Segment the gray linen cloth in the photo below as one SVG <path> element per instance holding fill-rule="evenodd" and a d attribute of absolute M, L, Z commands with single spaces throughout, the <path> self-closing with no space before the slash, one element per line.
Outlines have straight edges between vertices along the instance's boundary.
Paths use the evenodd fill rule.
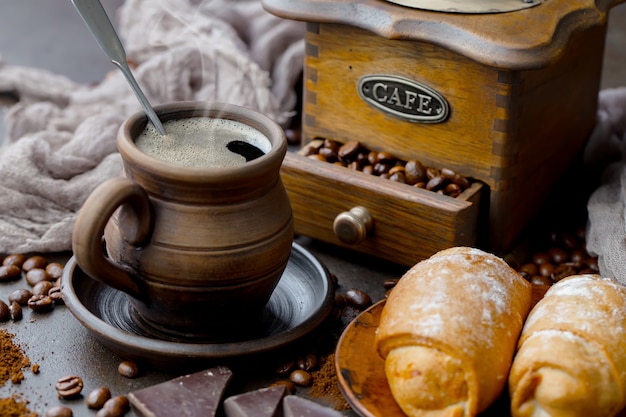
<path fill-rule="evenodd" d="M 48 252 L 70 250 L 72 230 L 77 213 L 87 197 L 98 184 L 121 173 L 121 160 L 116 148 L 116 133 L 123 119 L 142 109 L 121 73 L 114 69 L 96 86 L 79 84 L 63 76 L 39 69 L 12 66 L 0 59 L 0 99 L 18 98 L 16 103 L 10 101 L 5 117 L 6 132 L 0 156 L 0 253 Z M 296 101 L 295 84 L 302 70 L 304 50 L 304 23 L 281 19 L 264 11 L 259 1 L 127 0 L 117 12 L 117 26 L 129 60 L 134 66 L 134 74 L 152 104 L 189 100 L 221 101 L 253 108 L 286 125 L 293 113 Z"/>
<path fill-rule="evenodd" d="M 593 255 L 598 256 L 598 263 L 601 275 L 614 278 L 622 284 L 626 286 L 626 118 L 626 87 L 602 90 L 599 98 L 598 121 L 585 151 L 585 161 L 587 173 L 600 177 L 601 184 L 591 195 L 587 205 L 588 214 L 587 235 L 587 250 Z"/>

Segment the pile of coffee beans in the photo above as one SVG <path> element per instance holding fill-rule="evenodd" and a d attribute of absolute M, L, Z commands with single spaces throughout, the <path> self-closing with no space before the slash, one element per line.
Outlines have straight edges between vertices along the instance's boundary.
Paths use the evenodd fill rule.
<path fill-rule="evenodd" d="M 0 323 L 10 320 L 17 321 L 22 319 L 22 307 L 28 307 L 36 313 L 45 313 L 51 311 L 55 304 L 63 302 L 60 286 L 60 280 L 65 266 L 55 262 L 50 262 L 44 257 L 39 255 L 27 256 L 23 254 L 11 254 L 3 258 L 0 268 L 0 282 L 12 282 L 24 278 L 28 286 L 14 291 L 9 295 L 7 301 L 0 300 Z"/>
<path fill-rule="evenodd" d="M 590 255 L 586 250 L 586 228 L 582 226 L 570 231 L 554 231 L 550 233 L 544 245 L 532 253 L 531 258 L 517 268 L 518 272 L 533 284 L 549 286 L 568 276 L 582 274 L 595 274 L 599 273 L 597 258 Z"/>
<path fill-rule="evenodd" d="M 438 193 L 452 197 L 457 197 L 472 184 L 470 180 L 452 170 L 445 168 L 441 169 L 424 166 L 419 160 L 404 161 L 385 151 L 371 151 L 358 141 L 351 141 L 344 143 L 335 140 L 316 138 L 303 147 L 298 154 L 314 159 L 342 166 L 354 170 Z"/>

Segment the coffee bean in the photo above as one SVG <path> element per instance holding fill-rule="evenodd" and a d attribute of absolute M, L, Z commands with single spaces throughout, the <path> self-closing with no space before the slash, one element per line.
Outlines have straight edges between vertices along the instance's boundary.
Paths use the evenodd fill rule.
<path fill-rule="evenodd" d="M 64 406 L 58 405 L 60 406 L 54 406 L 46 410 L 45 417 L 73 417 L 73 412 L 71 408 Z"/>
<path fill-rule="evenodd" d="M 387 290 L 394 288 L 397 284 L 399 280 L 400 279 L 386 279 L 383 283 L 383 287 L 386 291 Z"/>
<path fill-rule="evenodd" d="M 0 322 L 5 322 L 9 320 L 10 320 L 11 316 L 9 307 L 4 301 L 0 300 Z"/>
<path fill-rule="evenodd" d="M 325 139 L 324 142 L 323 147 L 331 150 L 335 153 L 338 153 L 339 149 L 341 145 L 338 141 L 330 139 Z"/>
<path fill-rule="evenodd" d="M 370 165 L 374 166 L 375 165 L 379 162 L 378 157 L 378 152 L 372 151 L 370 151 L 367 156 L 367 159 L 370 164 Z"/>
<path fill-rule="evenodd" d="M 9 302 L 16 302 L 20 305 L 25 307 L 28 303 L 28 301 L 32 296 L 33 295 L 31 291 L 27 289 L 19 289 L 14 291 L 10 294 L 8 298 Z"/>
<path fill-rule="evenodd" d="M 528 277 L 531 277 L 538 274 L 538 268 L 536 264 L 534 263 L 526 263 L 520 267 L 518 272 Z"/>
<path fill-rule="evenodd" d="M 426 189 L 430 191 L 436 191 L 440 190 L 443 185 L 444 187 L 445 181 L 444 177 L 439 176 L 437 176 L 432 178 L 428 181 L 426 185 Z"/>
<path fill-rule="evenodd" d="M 388 178 L 392 181 L 404 184 L 406 184 L 406 180 L 405 176 L 403 172 L 397 172 L 395 173 L 389 175 L 391 176 Z"/>
<path fill-rule="evenodd" d="M 64 302 L 63 297 L 62 290 L 61 292 L 61 287 L 57 285 L 55 285 L 49 290 L 47 295 L 52 299 L 55 304 L 60 304 Z"/>
<path fill-rule="evenodd" d="M 374 169 L 372 165 L 368 165 L 364 167 L 363 166 L 362 172 L 368 175 L 374 175 Z"/>
<path fill-rule="evenodd" d="M 440 176 L 446 180 L 451 181 L 453 181 L 457 174 L 452 170 L 446 168 L 442 168 L 440 174 Z"/>
<path fill-rule="evenodd" d="M 290 381 L 299 386 L 306 387 L 310 386 L 312 382 L 312 377 L 310 373 L 301 369 L 297 369 L 292 372 L 289 377 Z"/>
<path fill-rule="evenodd" d="M 555 269 L 555 266 L 551 263 L 547 262 L 545 263 L 539 264 L 538 269 L 539 274 L 542 276 L 546 277 L 550 277 L 553 273 Z"/>
<path fill-rule="evenodd" d="M 23 316 L 22 309 L 21 305 L 15 301 L 13 301 L 9 306 L 9 310 L 11 318 L 14 321 L 18 321 L 22 319 Z"/>
<path fill-rule="evenodd" d="M 534 275 L 529 280 L 531 284 L 536 285 L 545 285 L 549 286 L 552 285 L 552 281 L 547 277 L 540 275 Z"/>
<path fill-rule="evenodd" d="M 113 397 L 104 403 L 103 407 L 96 413 L 96 417 L 120 417 L 126 414 L 130 408 L 130 404 L 126 396 L 119 395 L 114 397 Z"/>
<path fill-rule="evenodd" d="M 338 156 L 336 152 L 332 149 L 330 148 L 324 147 L 319 150 L 318 155 L 322 157 L 328 162 L 334 162 L 338 160 Z"/>
<path fill-rule="evenodd" d="M 445 186 L 444 193 L 445 194 L 452 197 L 457 197 L 462 191 L 461 187 L 457 184 L 453 183 L 450 183 Z"/>
<path fill-rule="evenodd" d="M 4 282 L 16 280 L 22 277 L 22 271 L 18 266 L 14 265 L 4 265 L 0 267 L 0 282 Z"/>
<path fill-rule="evenodd" d="M 583 265 L 588 256 L 586 250 L 582 249 L 576 249 L 571 252 L 570 257 L 571 262 L 579 268 Z"/>
<path fill-rule="evenodd" d="M 35 268 L 44 269 L 46 266 L 48 262 L 47 261 L 44 257 L 37 255 L 36 255 L 26 259 L 22 265 L 22 269 L 27 272 Z"/>
<path fill-rule="evenodd" d="M 45 270 L 52 280 L 54 280 L 62 277 L 64 269 L 63 265 L 56 263 L 52 262 L 54 263 L 49 263 L 45 268 Z"/>
<path fill-rule="evenodd" d="M 539 252 L 534 254 L 532 259 L 533 263 L 537 264 L 538 265 L 551 262 L 551 258 L 547 253 L 543 252 Z"/>
<path fill-rule="evenodd" d="M 463 190 L 469 188 L 471 185 L 470 181 L 465 177 L 459 174 L 456 174 L 453 179 L 453 183 L 457 184 Z"/>
<path fill-rule="evenodd" d="M 129 378 L 134 378 L 138 376 L 139 372 L 139 368 L 135 362 L 127 360 L 128 361 L 122 361 L 118 366 L 118 373 L 123 376 Z"/>
<path fill-rule="evenodd" d="M 440 170 L 437 169 L 432 167 L 427 167 L 426 170 L 426 177 L 429 181 L 430 180 L 436 177 L 440 177 Z"/>
<path fill-rule="evenodd" d="M 361 145 L 359 141 L 349 141 L 339 147 L 338 152 L 339 157 L 343 159 L 348 159 L 355 158 L 361 148 Z"/>
<path fill-rule="evenodd" d="M 79 396 L 82 390 L 83 386 L 83 382 L 82 378 L 76 375 L 69 375 L 58 379 L 55 385 L 59 398 L 64 399 L 70 399 L 75 398 Z"/>
<path fill-rule="evenodd" d="M 414 185 L 415 184 L 422 181 L 426 178 L 426 174 L 424 166 L 418 161 L 414 160 L 411 160 L 406 163 L 405 168 L 405 176 L 408 184 Z"/>
<path fill-rule="evenodd" d="M 99 409 L 95 415 L 95 417 L 121 417 L 125 415 L 126 413 L 127 412 L 113 407 L 108 407 L 110 408 L 103 408 Z"/>
<path fill-rule="evenodd" d="M 45 270 L 46 269 L 38 268 L 32 268 L 26 273 L 25 278 L 29 285 L 33 286 L 42 281 L 53 281 Z"/>
<path fill-rule="evenodd" d="M 48 295 L 49 290 L 54 287 L 53 286 L 52 282 L 43 280 L 39 282 L 34 285 L 32 291 L 33 295 Z"/>
<path fill-rule="evenodd" d="M 7 256 L 4 259 L 2 264 L 3 266 L 14 265 L 21 269 L 23 264 L 26 260 L 26 256 L 22 254 L 11 254 Z"/>
<path fill-rule="evenodd" d="M 402 174 L 404 177 L 405 167 L 401 165 L 395 165 L 389 170 L 389 174 L 393 176 L 394 174 L 398 173 L 402 173 Z"/>
<path fill-rule="evenodd" d="M 300 154 L 307 157 L 318 154 L 319 148 L 314 147 L 309 144 L 300 151 Z"/>
<path fill-rule="evenodd" d="M 53 300 L 49 296 L 45 295 L 33 295 L 28 301 L 28 306 L 34 311 L 38 313 L 43 313 L 51 311 L 54 305 Z"/>
<path fill-rule="evenodd" d="M 568 261 L 570 257 L 569 253 L 563 249 L 556 247 L 554 248 L 549 249 L 548 254 L 551 258 L 553 263 L 556 264 L 560 264 Z"/>
<path fill-rule="evenodd" d="M 102 408 L 107 401 L 111 398 L 111 393 L 109 388 L 105 387 L 101 387 L 95 389 L 89 393 L 85 400 L 87 407 L 93 409 L 98 409 Z"/>
<path fill-rule="evenodd" d="M 395 156 L 390 153 L 385 151 L 382 151 L 377 153 L 377 162 L 380 163 L 390 165 L 395 165 L 395 163 L 397 159 Z"/>
<path fill-rule="evenodd" d="M 297 367 L 302 370 L 310 372 L 311 371 L 316 367 L 318 363 L 318 359 L 316 355 L 312 353 L 308 353 L 297 361 Z"/>
<path fill-rule="evenodd" d="M 277 374 L 283 376 L 287 375 L 291 373 L 295 367 L 295 361 L 293 360 L 286 360 L 278 365 L 275 370 Z"/>
<path fill-rule="evenodd" d="M 392 167 L 392 165 L 387 163 L 379 162 L 374 165 L 373 171 L 375 175 L 382 176 L 383 174 L 387 174 Z"/>
<path fill-rule="evenodd" d="M 363 291 L 356 289 L 351 289 L 346 291 L 345 295 L 346 303 L 352 307 L 360 310 L 368 307 L 373 303 L 369 295 Z"/>

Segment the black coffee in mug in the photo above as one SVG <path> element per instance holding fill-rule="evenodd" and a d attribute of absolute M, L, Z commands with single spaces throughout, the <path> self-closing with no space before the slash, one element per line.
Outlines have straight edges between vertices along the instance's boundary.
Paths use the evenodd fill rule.
<path fill-rule="evenodd" d="M 196 117 L 190 118 L 170 120 L 163 123 L 168 135 L 160 135 L 152 124 L 148 123 L 145 129 L 135 140 L 136 146 L 146 154 L 163 161 L 179 166 L 200 168 L 207 167 L 225 168 L 241 165 L 262 155 L 271 149 L 271 145 L 267 137 L 255 128 L 237 121 L 215 118 Z"/>

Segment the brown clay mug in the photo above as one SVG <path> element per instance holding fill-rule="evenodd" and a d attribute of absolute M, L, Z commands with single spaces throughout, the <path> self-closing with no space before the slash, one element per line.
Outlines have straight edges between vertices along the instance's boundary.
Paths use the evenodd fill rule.
<path fill-rule="evenodd" d="M 241 323 L 253 323 L 267 303 L 289 260 L 293 239 L 293 219 L 291 205 L 280 177 L 280 168 L 288 147 L 283 130 L 271 119 L 255 111 L 235 105 L 197 102 L 179 102 L 154 107 L 161 121 L 201 117 L 237 121 L 258 130 L 267 140 L 267 153 L 236 167 L 210 167 L 194 168 L 174 165 L 147 155 L 136 146 L 135 140 L 149 122 L 144 113 L 138 113 L 125 121 L 118 131 L 117 146 L 123 160 L 124 171 L 121 177 L 108 180 L 95 189 L 80 209 L 73 233 L 73 251 L 78 265 L 89 277 L 129 294 L 134 316 L 149 330 L 160 336 L 178 338 L 232 339 L 242 336 Z"/>

